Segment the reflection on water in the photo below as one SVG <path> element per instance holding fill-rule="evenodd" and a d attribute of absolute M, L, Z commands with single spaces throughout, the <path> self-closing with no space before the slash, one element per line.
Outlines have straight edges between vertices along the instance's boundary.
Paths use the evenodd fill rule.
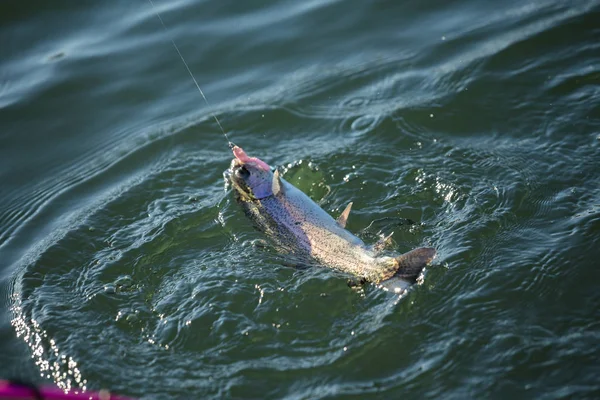
<path fill-rule="evenodd" d="M 77 367 L 77 363 L 72 357 L 60 352 L 55 340 L 48 336 L 48 333 L 41 328 L 35 319 L 28 320 L 19 304 L 20 300 L 19 293 L 15 293 L 13 301 L 15 302 L 11 310 L 15 316 L 11 322 L 16 332 L 16 338 L 22 338 L 28 345 L 30 350 L 35 364 L 39 369 L 41 376 L 49 380 L 54 381 L 57 386 L 67 392 L 72 391 L 76 393 L 82 391 L 86 391 L 87 380 L 82 378 L 81 372 Z"/>

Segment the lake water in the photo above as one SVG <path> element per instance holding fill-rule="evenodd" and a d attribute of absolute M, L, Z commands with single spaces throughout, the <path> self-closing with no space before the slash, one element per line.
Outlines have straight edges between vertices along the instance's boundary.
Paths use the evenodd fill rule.
<path fill-rule="evenodd" d="M 596 398 L 600 397 L 600 1 L 419 1 L 253 0 L 156 1 L 166 32 L 147 1 L 9 1 L 0 3 L 0 367 L 0 378 L 15 378 L 79 391 L 104 388 L 143 399 L 238 398 L 509 398 L 513 399 Z M 435 264 L 426 270 L 424 281 L 402 298 L 369 285 L 350 289 L 347 276 L 324 268 L 291 269 L 246 219 L 222 177 L 232 157 L 212 113 L 237 145 L 270 163 L 335 217 L 353 200 L 348 228 L 369 243 L 392 231 L 396 253 L 429 244 L 439 251 Z M 208 99 L 206 105 L 169 40 L 175 40 Z"/>

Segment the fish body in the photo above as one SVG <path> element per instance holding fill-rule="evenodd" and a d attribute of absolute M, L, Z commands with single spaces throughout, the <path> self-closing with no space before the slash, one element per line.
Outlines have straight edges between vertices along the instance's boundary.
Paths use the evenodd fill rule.
<path fill-rule="evenodd" d="M 242 149 L 236 146 L 233 150 L 234 156 L 228 174 L 237 198 L 245 212 L 259 229 L 272 239 L 277 247 L 293 255 L 295 259 L 303 260 L 309 263 L 315 261 L 319 264 L 353 275 L 361 281 L 377 283 L 393 278 L 413 283 L 422 270 L 435 257 L 435 250 L 430 248 L 419 248 L 398 257 L 380 256 L 375 248 L 366 245 L 362 240 L 344 228 L 351 208 L 351 202 L 337 221 L 332 217 L 303 192 L 279 176 L 278 171 L 273 172 L 269 166 L 258 158 L 248 157 Z"/>

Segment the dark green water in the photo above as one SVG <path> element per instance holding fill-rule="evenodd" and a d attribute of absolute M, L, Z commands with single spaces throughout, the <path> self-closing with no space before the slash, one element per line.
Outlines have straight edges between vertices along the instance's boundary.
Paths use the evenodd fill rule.
<path fill-rule="evenodd" d="M 165 33 L 147 2 L 7 1 L 0 3 L 0 375 L 75 389 L 108 389 L 145 399 L 190 398 L 598 398 L 600 392 L 600 10 L 599 1 L 283 1 L 156 1 L 169 32 Z M 336 216 L 349 201 L 355 201 L 348 228 L 370 243 L 392 231 L 398 253 L 429 243 L 439 250 L 437 264 L 426 271 L 424 283 L 401 299 L 368 285 L 359 291 L 348 288 L 345 276 L 323 269 L 293 270 L 268 248 L 257 245 L 263 237 L 245 218 L 222 178 L 232 156 L 210 112 L 215 113 L 236 144 L 273 165 L 283 166 L 284 175 Z M 169 40 L 175 39 L 211 104 L 206 107 Z"/>

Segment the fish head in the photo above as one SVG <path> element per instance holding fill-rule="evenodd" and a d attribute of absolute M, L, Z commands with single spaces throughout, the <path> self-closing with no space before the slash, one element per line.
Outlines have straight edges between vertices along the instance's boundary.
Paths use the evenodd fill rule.
<path fill-rule="evenodd" d="M 252 200 L 258 200 L 272 195 L 273 172 L 267 163 L 255 157 L 249 157 L 239 146 L 233 146 L 233 152 L 234 158 L 231 163 L 230 172 L 230 178 L 233 187 L 240 195 L 243 199 Z"/>

